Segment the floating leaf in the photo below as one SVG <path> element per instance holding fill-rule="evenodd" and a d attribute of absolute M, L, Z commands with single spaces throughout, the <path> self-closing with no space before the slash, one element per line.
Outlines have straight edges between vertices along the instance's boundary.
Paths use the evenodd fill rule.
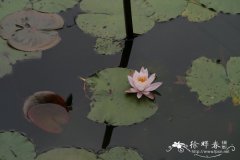
<path fill-rule="evenodd" d="M 26 7 L 29 2 L 29 0 L 1 0 L 0 3 L 0 20 L 4 17 L 10 14 L 11 13 L 21 10 Z"/>
<path fill-rule="evenodd" d="M 92 152 L 88 151 L 84 149 L 76 148 L 57 148 L 46 152 L 39 155 L 36 160 L 142 160 L 142 159 L 138 153 L 134 150 L 133 149 L 129 149 L 122 147 L 116 147 L 101 153 L 103 154 L 98 155 Z"/>
<path fill-rule="evenodd" d="M 182 16 L 187 17 L 189 21 L 195 22 L 199 22 L 206 21 L 211 19 L 217 15 L 217 12 L 211 11 L 210 9 L 206 8 L 205 8 L 202 6 L 201 5 L 197 0 L 189 0 L 188 4 L 186 8 L 182 14 Z"/>
<path fill-rule="evenodd" d="M 11 131 L 13 132 L 8 131 L 10 132 L 0 132 L 0 159 L 3 160 L 34 160 L 36 155 L 35 150 L 35 148 L 31 141 L 23 135 L 17 132 Z"/>
<path fill-rule="evenodd" d="M 12 65 L 13 65 L 18 61 L 29 59 L 36 59 L 41 58 L 41 52 L 25 52 L 16 50 L 8 46 L 6 41 L 0 38 L 0 78 L 1 78 L 7 74 L 10 74 L 12 71 Z"/>
<path fill-rule="evenodd" d="M 99 159 L 100 158 L 103 160 L 142 160 L 141 156 L 134 150 L 133 149 L 129 149 L 122 147 L 117 147 L 113 148 L 99 155 Z"/>
<path fill-rule="evenodd" d="M 85 32 L 91 34 L 96 37 L 104 38 L 108 39 L 121 40 L 125 38 L 126 36 L 124 16 L 123 7 L 123 0 L 83 0 L 80 4 L 81 8 L 86 14 L 81 14 L 77 17 L 76 22 L 81 29 Z M 150 30 L 154 25 L 154 21 L 147 17 L 148 14 L 141 8 L 141 3 L 140 5 L 138 1 L 134 0 L 132 2 L 132 12 L 133 18 L 134 32 L 138 34 L 142 34 Z"/>
<path fill-rule="evenodd" d="M 10 45 L 17 49 L 25 51 L 39 51 L 48 49 L 55 46 L 55 45 L 59 43 L 61 39 L 59 36 L 57 31 L 53 31 L 55 30 L 63 27 L 64 22 L 62 18 L 58 15 L 56 14 L 42 13 L 32 10 L 25 10 L 23 11 L 19 11 L 15 13 L 9 15 L 4 18 L 0 21 L 0 36 L 7 40 Z"/>
<path fill-rule="evenodd" d="M 128 125 L 132 125 L 132 124 L 141 122 L 150 117 L 157 111 L 157 105 L 152 101 L 147 98 L 137 99 L 135 95 L 129 95 L 124 92 L 130 87 L 128 82 L 127 75 L 132 71 L 128 69 L 118 68 L 110 68 L 100 71 L 96 75 L 91 77 L 86 80 L 86 82 L 93 94 L 91 98 L 92 100 L 90 113 L 88 114 L 88 118 L 96 122 L 110 124 L 114 126 Z"/>
<path fill-rule="evenodd" d="M 154 14 L 150 17 L 159 22 L 166 21 L 167 21 L 171 19 L 175 18 L 181 14 L 183 12 L 187 5 L 187 0 L 145 0 L 146 5 L 149 7 L 151 7 L 154 12 Z"/>
<path fill-rule="evenodd" d="M 225 13 L 231 13 L 233 14 L 240 13 L 240 1 L 238 0 L 199 0 L 199 2 L 205 5 L 209 8 L 213 8 L 215 10 L 219 12 L 221 11 Z"/>
<path fill-rule="evenodd" d="M 39 155 L 36 160 L 97 160 L 97 156 L 93 153 L 84 149 L 72 148 L 58 148 L 46 152 Z"/>
<path fill-rule="evenodd" d="M 210 106 L 226 99 L 229 95 L 228 81 L 226 73 L 224 68 L 223 65 L 219 64 L 216 63 L 211 60 L 204 57 L 202 57 L 195 60 L 193 61 L 191 69 L 187 71 L 187 75 L 186 80 L 187 80 L 187 84 L 191 89 L 191 91 L 197 92 L 199 96 L 199 100 L 206 106 Z"/>
<path fill-rule="evenodd" d="M 55 93 L 50 91 L 41 91 L 35 93 L 26 100 L 24 104 L 23 111 L 26 118 L 31 122 L 40 128 L 48 132 L 53 133 L 59 133 L 63 130 L 61 126 L 65 124 L 69 121 L 69 116 L 67 106 L 63 98 Z"/>
<path fill-rule="evenodd" d="M 59 13 L 57 12 L 68 10 L 66 9 L 71 8 L 79 2 L 81 0 L 32 0 L 33 5 L 33 9 L 38 11 L 52 13 Z"/>
<path fill-rule="evenodd" d="M 187 75 L 186 80 L 187 80 L 187 84 L 192 90 L 193 91 L 198 93 L 199 97 L 199 99 L 204 105 L 209 106 L 213 105 L 221 101 L 224 101 L 226 98 L 231 97 L 233 98 L 233 103 L 237 106 L 239 101 L 240 95 L 240 68 L 239 70 L 240 62 L 240 58 L 238 57 L 231 57 L 227 64 L 227 69 L 224 68 L 224 66 L 204 57 L 201 57 L 194 61 L 193 62 L 191 69 L 187 71 Z"/>
<path fill-rule="evenodd" d="M 95 49 L 99 54 L 110 55 L 116 53 L 118 53 L 122 51 L 124 47 L 124 42 L 122 41 L 116 41 L 112 39 L 108 39 L 98 38 L 96 42 Z"/>

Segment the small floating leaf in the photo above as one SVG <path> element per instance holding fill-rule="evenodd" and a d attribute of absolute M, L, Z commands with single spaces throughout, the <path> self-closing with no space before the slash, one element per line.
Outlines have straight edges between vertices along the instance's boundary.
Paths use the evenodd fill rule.
<path fill-rule="evenodd" d="M 197 0 L 189 0 L 188 4 L 186 8 L 182 14 L 182 16 L 187 17 L 189 21 L 195 22 L 199 22 L 206 21 L 211 19 L 217 15 L 217 12 L 211 11 L 210 9 L 206 8 L 205 8 L 202 6 L 201 5 Z"/>
<path fill-rule="evenodd" d="M 187 84 L 191 89 L 191 91 L 196 92 L 197 92 L 199 96 L 199 100 L 206 106 L 210 106 L 224 100 L 228 97 L 229 97 L 228 86 L 228 81 L 226 73 L 224 68 L 223 65 L 219 64 L 216 63 L 211 60 L 204 57 L 202 57 L 193 61 L 191 69 L 187 71 L 187 75 L 186 80 L 187 80 Z"/>
<path fill-rule="evenodd" d="M 112 39 L 108 39 L 98 38 L 96 42 L 95 49 L 99 54 L 109 55 L 121 52 L 123 50 L 124 46 L 124 42 L 122 41 L 117 41 Z"/>
<path fill-rule="evenodd" d="M 48 49 L 54 46 L 59 43 L 61 39 L 59 36 L 57 31 L 53 31 L 63 27 L 64 21 L 60 16 L 56 14 L 42 13 L 32 10 L 23 10 L 9 15 L 4 18 L 0 21 L 0 36 L 7 40 L 10 45 L 17 49 L 25 51 L 39 51 Z"/>
<path fill-rule="evenodd" d="M 41 58 L 41 52 L 29 52 L 19 51 L 14 49 L 10 47 L 9 47 L 6 41 L 0 38 L 0 78 L 1 78 L 7 74 L 10 74 L 12 71 L 12 65 L 13 65 L 19 61 L 25 60 L 28 59 L 36 59 Z"/>
<path fill-rule="evenodd" d="M 33 5 L 33 9 L 38 11 L 52 13 L 59 13 L 57 12 L 68 10 L 66 9 L 71 8 L 79 2 L 81 0 L 32 0 Z"/>
<path fill-rule="evenodd" d="M 150 17 L 159 22 L 166 21 L 167 21 L 178 16 L 183 12 L 187 5 L 187 0 L 145 0 L 145 2 L 148 7 L 149 7 L 149 5 L 154 12 L 154 14 Z"/>
<path fill-rule="evenodd" d="M 21 10 L 26 7 L 29 2 L 29 0 L 1 0 L 0 3 L 0 20 L 4 17 L 10 14 L 11 13 Z"/>
<path fill-rule="evenodd" d="M 100 154 L 99 157 L 100 158 L 103 160 L 143 160 L 141 156 L 136 151 L 132 149 L 128 149 L 123 147 L 117 147 L 113 148 L 104 152 L 105 153 Z"/>
<path fill-rule="evenodd" d="M 131 70 L 127 69 L 119 68 L 109 68 L 96 73 L 96 75 L 86 79 L 86 82 L 92 92 L 92 97 L 91 110 L 88 115 L 88 118 L 96 122 L 110 124 L 114 126 L 128 125 L 132 125 L 132 124 L 141 122 L 150 117 L 157 111 L 157 105 L 152 101 L 147 98 L 137 99 L 136 96 L 127 94 L 124 92 L 130 87 L 129 85 L 127 77 Z"/>
<path fill-rule="evenodd" d="M 62 130 L 62 125 L 66 124 L 69 120 L 69 116 L 66 103 L 65 103 L 64 99 L 55 93 L 50 91 L 41 91 L 35 93 L 26 100 L 24 104 L 23 111 L 26 118 L 31 122 L 40 128 L 48 132 L 53 133 L 60 133 Z"/>
<path fill-rule="evenodd" d="M 72 148 L 57 148 L 46 152 L 39 155 L 36 160 L 96 160 L 98 159 L 95 153 L 93 153 L 84 149 Z"/>
<path fill-rule="evenodd" d="M 240 13 L 240 1 L 238 0 L 199 0 L 199 2 L 205 5 L 209 8 L 213 8 L 215 10 L 219 12 L 221 11 L 225 13 L 231 13 L 233 14 Z"/>
<path fill-rule="evenodd" d="M 35 147 L 30 140 L 23 135 L 17 132 L 13 131 L 9 131 L 5 132 L 0 132 L 0 159 L 3 160 L 34 160 L 36 156 L 35 149 Z"/>
<path fill-rule="evenodd" d="M 227 64 L 227 69 L 224 68 L 224 66 L 204 57 L 201 57 L 193 61 L 192 68 L 187 71 L 187 75 L 186 80 L 187 80 L 187 84 L 191 89 L 193 91 L 198 93 L 199 97 L 199 99 L 204 105 L 209 106 L 213 105 L 219 102 L 224 100 L 229 97 L 232 97 L 234 105 L 238 105 L 239 104 L 240 94 L 240 68 L 239 70 L 240 62 L 240 57 L 231 57 Z"/>

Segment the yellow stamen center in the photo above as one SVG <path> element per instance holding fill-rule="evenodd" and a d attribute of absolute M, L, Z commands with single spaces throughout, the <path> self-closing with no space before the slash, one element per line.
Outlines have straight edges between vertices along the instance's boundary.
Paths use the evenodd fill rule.
<path fill-rule="evenodd" d="M 144 83 L 146 80 L 147 82 L 147 77 L 145 76 L 140 76 L 142 77 L 138 77 L 138 81 Z"/>

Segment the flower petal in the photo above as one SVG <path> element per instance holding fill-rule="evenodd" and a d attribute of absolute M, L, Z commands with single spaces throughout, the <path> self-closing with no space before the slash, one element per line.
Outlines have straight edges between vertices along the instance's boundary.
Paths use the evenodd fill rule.
<path fill-rule="evenodd" d="M 155 97 L 153 93 L 149 92 L 149 94 L 145 95 L 144 93 L 145 96 L 153 100 Z"/>
<path fill-rule="evenodd" d="M 151 85 L 151 83 L 155 80 L 156 76 L 156 74 L 152 74 L 148 79 L 147 83 L 149 84 L 147 85 Z"/>
<path fill-rule="evenodd" d="M 139 75 L 139 72 L 135 71 L 134 72 L 132 77 L 134 82 L 135 81 L 136 81 Z"/>
<path fill-rule="evenodd" d="M 133 88 L 140 90 L 138 91 L 142 91 L 145 90 L 146 86 L 146 83 L 139 83 L 138 81 L 134 81 L 134 85 L 135 87 Z"/>
<path fill-rule="evenodd" d="M 130 85 L 134 88 L 135 88 L 134 81 L 133 83 L 133 78 L 130 76 L 128 76 L 128 80 Z"/>
<path fill-rule="evenodd" d="M 137 93 L 137 98 L 140 99 L 141 98 L 143 94 L 140 92 Z"/>
<path fill-rule="evenodd" d="M 157 82 L 152 84 L 143 91 L 154 91 L 155 90 L 162 85 L 162 82 Z"/>
<path fill-rule="evenodd" d="M 125 91 L 127 93 L 138 93 L 139 91 L 138 90 L 134 88 L 131 88 Z"/>

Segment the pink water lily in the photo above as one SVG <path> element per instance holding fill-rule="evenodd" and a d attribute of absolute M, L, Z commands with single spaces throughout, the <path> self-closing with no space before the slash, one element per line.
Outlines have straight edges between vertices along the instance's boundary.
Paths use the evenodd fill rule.
<path fill-rule="evenodd" d="M 137 94 L 137 98 L 139 98 L 139 99 L 144 95 L 149 98 L 152 99 L 154 99 L 155 98 L 153 93 L 152 92 L 162 85 L 162 82 L 157 82 L 153 83 L 153 82 L 156 78 L 156 74 L 151 74 L 149 77 L 148 69 L 145 69 L 143 66 L 140 71 L 140 72 L 136 71 L 136 69 L 132 75 L 128 75 L 128 80 L 131 86 L 132 87 L 128 90 L 124 92 L 129 93 L 135 93 Z"/>

